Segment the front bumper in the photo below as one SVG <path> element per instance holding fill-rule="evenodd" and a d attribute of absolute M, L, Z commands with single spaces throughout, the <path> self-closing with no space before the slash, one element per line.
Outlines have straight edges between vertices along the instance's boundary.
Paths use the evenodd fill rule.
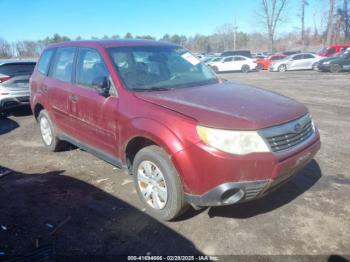
<path fill-rule="evenodd" d="M 317 68 L 319 69 L 317 70 L 324 71 L 330 71 L 330 64 L 318 64 Z"/>
<path fill-rule="evenodd" d="M 194 206 L 214 206 L 227 205 L 259 198 L 270 192 L 288 180 L 312 160 L 315 155 L 320 148 L 321 144 L 318 132 L 314 138 L 301 148 L 281 154 L 267 153 L 252 154 L 245 156 L 233 156 L 214 150 L 210 151 L 206 146 L 200 143 L 192 147 L 177 153 L 174 157 L 174 162 L 181 175 L 183 182 L 187 201 Z M 180 166 L 175 163 L 182 163 Z"/>
<path fill-rule="evenodd" d="M 268 69 L 270 71 L 268 72 L 273 72 L 277 71 L 277 66 L 275 69 L 275 66 L 271 66 L 271 64 Z"/>

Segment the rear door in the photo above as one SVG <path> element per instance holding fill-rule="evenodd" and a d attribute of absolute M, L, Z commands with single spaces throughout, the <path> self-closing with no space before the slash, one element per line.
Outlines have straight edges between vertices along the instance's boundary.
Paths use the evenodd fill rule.
<path fill-rule="evenodd" d="M 74 129 L 72 128 L 71 111 L 71 94 L 74 87 L 72 84 L 73 71 L 73 67 L 77 50 L 77 48 L 73 47 L 63 47 L 56 50 L 54 60 L 50 69 L 49 76 L 45 78 L 42 88 L 43 92 L 47 93 L 49 105 L 50 105 L 49 114 L 53 119 L 55 124 L 62 132 L 70 135 L 74 135 Z"/>
<path fill-rule="evenodd" d="M 234 68 L 233 70 L 237 71 L 242 69 L 242 66 L 246 64 L 249 64 L 246 58 L 238 56 L 236 57 L 234 57 L 234 61 L 233 68 Z"/>
<path fill-rule="evenodd" d="M 75 133 L 79 135 L 79 140 L 93 148 L 113 156 L 117 156 L 117 148 L 119 132 L 118 123 L 118 99 L 116 91 L 110 78 L 110 74 L 104 61 L 97 49 L 91 48 L 79 48 L 75 72 L 75 86 L 71 95 L 75 97 L 75 100 L 71 102 L 72 115 L 74 120 L 73 125 Z M 99 79 L 107 77 L 112 85 L 111 88 L 110 96 L 106 97 L 99 95 L 94 86 L 95 79 Z"/>
<path fill-rule="evenodd" d="M 316 57 L 314 55 L 310 54 L 304 54 L 303 56 L 303 60 L 301 65 L 301 69 L 312 69 L 313 65 L 316 61 Z"/>
<path fill-rule="evenodd" d="M 232 57 L 228 57 L 224 59 L 223 60 L 221 64 L 220 69 L 222 71 L 228 71 L 233 70 L 235 69 L 231 69 L 235 66 L 233 65 L 234 61 L 234 58 Z"/>

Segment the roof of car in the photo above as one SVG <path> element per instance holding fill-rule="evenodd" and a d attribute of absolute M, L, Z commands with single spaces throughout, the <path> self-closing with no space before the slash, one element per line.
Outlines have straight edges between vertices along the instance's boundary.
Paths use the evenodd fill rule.
<path fill-rule="evenodd" d="M 81 46 L 82 47 L 99 47 L 108 48 L 112 47 L 131 46 L 176 46 L 178 45 L 172 43 L 152 40 L 136 39 L 113 39 L 109 40 L 92 40 L 76 41 L 72 41 L 64 42 L 53 44 L 48 46 L 48 48 L 57 47 Z"/>
<path fill-rule="evenodd" d="M 15 64 L 22 63 L 36 63 L 36 61 L 35 60 L 31 60 L 27 59 L 26 60 L 22 59 L 0 59 L 0 65 L 8 64 L 12 64 L 17 63 Z"/>

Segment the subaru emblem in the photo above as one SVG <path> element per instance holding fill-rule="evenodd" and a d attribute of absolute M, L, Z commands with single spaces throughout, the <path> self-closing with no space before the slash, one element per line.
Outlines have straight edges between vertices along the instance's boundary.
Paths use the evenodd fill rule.
<path fill-rule="evenodd" d="M 298 133 L 300 132 L 302 128 L 301 127 L 301 123 L 300 125 L 299 123 L 295 125 L 294 130 L 297 134 Z"/>

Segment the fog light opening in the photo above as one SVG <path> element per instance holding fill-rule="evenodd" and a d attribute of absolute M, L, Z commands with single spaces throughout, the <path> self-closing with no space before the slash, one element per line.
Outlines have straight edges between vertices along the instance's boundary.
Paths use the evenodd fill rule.
<path fill-rule="evenodd" d="M 237 202 L 241 200 L 244 196 L 244 192 L 242 189 L 236 188 L 234 189 L 230 189 L 223 193 L 221 197 L 221 200 L 223 204 L 232 204 Z"/>

